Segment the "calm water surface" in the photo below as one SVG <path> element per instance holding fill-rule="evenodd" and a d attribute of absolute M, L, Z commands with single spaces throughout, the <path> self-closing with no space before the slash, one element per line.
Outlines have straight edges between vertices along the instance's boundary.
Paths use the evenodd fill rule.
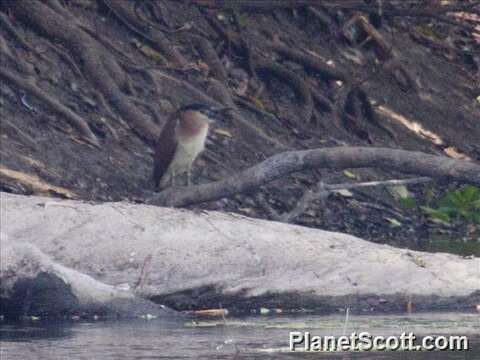
<path fill-rule="evenodd" d="M 399 335 L 403 332 L 412 332 L 419 336 L 430 334 L 459 335 L 468 335 L 470 342 L 470 350 L 466 352 L 377 352 L 325 354 L 313 353 L 286 353 L 281 350 L 288 347 L 289 331 L 309 331 L 314 335 L 342 335 L 345 323 L 344 316 L 289 316 L 234 318 L 223 320 L 199 320 L 195 323 L 189 320 L 138 320 L 126 322 L 89 322 L 46 324 L 39 323 L 7 324 L 0 324 L 1 351 L 0 360 L 16 359 L 20 360 L 37 359 L 135 359 L 234 359 L 237 348 L 240 352 L 236 359 L 403 359 L 431 360 L 462 359 L 480 360 L 480 314 L 417 314 L 410 316 L 350 316 L 345 333 L 368 331 L 374 335 Z"/>

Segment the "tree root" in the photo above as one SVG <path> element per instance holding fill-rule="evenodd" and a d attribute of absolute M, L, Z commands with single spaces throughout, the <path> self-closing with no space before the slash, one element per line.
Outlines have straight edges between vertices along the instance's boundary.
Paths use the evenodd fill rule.
<path fill-rule="evenodd" d="M 145 40 L 155 49 L 166 56 L 168 60 L 177 65 L 184 66 L 187 62 L 181 54 L 173 47 L 169 43 L 166 37 L 158 30 L 147 27 L 138 19 L 133 10 L 129 8 L 130 2 L 105 0 L 101 0 L 106 7 L 111 10 L 115 17 L 131 31 Z"/>
<path fill-rule="evenodd" d="M 332 33 L 335 29 L 336 30 L 337 26 L 330 17 L 326 14 L 325 14 L 316 8 L 312 6 L 309 6 L 308 9 L 309 13 L 319 22 L 320 22 L 322 28 L 326 30 L 328 33 Z"/>
<path fill-rule="evenodd" d="M 191 28 L 186 24 L 177 29 L 172 29 L 170 25 L 165 21 L 160 4 L 162 4 L 158 1 L 154 2 L 148 2 L 150 3 L 145 2 L 135 1 L 134 8 L 134 12 L 137 17 L 140 21 L 145 22 L 150 26 L 164 33 L 168 33 L 170 34 L 177 33 L 189 30 Z M 155 23 L 143 17 L 139 14 L 138 10 L 141 5 L 149 5 L 149 9 L 151 13 L 153 18 L 157 23 Z M 158 23 L 162 23 L 167 26 L 160 26 Z M 141 9 L 145 11 L 145 7 Z"/>
<path fill-rule="evenodd" d="M 87 122 L 67 107 L 62 104 L 38 87 L 30 80 L 25 80 L 20 78 L 8 71 L 7 71 L 2 67 L 0 70 L 0 77 L 12 84 L 30 93 L 45 103 L 55 112 L 63 117 L 81 133 L 81 137 L 87 142 L 92 145 L 99 147 L 99 142 L 97 138 L 90 129 Z"/>
<path fill-rule="evenodd" d="M 236 8 L 233 8 L 232 11 L 234 20 L 237 28 L 238 34 L 238 43 L 237 47 L 239 47 L 242 51 L 245 56 L 246 60 L 246 66 L 250 76 L 256 79 L 257 77 L 255 70 L 254 54 L 248 43 L 247 38 L 244 34 L 243 27 L 240 20 L 239 14 Z"/>
<path fill-rule="evenodd" d="M 132 102 L 148 110 L 148 111 L 151 115 L 152 118 L 155 119 L 156 123 L 159 123 L 160 125 L 161 121 L 160 118 L 158 116 L 158 111 L 156 111 L 152 105 L 138 98 L 134 98 L 136 99 L 132 99 Z"/>
<path fill-rule="evenodd" d="M 246 98 L 239 96 L 235 96 L 234 101 L 242 106 L 243 106 L 256 113 L 263 117 L 273 121 L 278 121 L 277 117 L 273 114 L 263 110 L 259 109 L 256 105 L 252 103 Z"/>
<path fill-rule="evenodd" d="M 80 70 L 76 64 L 67 53 L 62 50 L 48 41 L 46 41 L 47 46 L 51 48 L 68 64 L 74 73 L 76 75 L 84 79 L 83 73 Z"/>
<path fill-rule="evenodd" d="M 84 32 L 78 24 L 53 11 L 41 2 L 30 0 L 23 1 L 9 1 L 8 5 L 14 10 L 16 15 L 30 26 L 36 27 L 40 32 L 46 36 L 59 39 L 82 63 L 85 77 L 89 79 L 105 97 L 108 102 L 125 118 L 131 123 L 133 131 L 141 138 L 148 143 L 155 143 L 159 128 L 153 123 L 131 103 L 129 99 L 122 91 L 128 91 L 129 81 L 121 67 L 92 37 Z M 35 7 L 35 11 L 30 10 Z"/>
<path fill-rule="evenodd" d="M 7 58 L 10 65 L 14 66 L 22 73 L 29 76 L 33 75 L 33 67 L 28 65 L 27 66 L 27 61 L 18 61 L 19 57 L 17 53 L 13 54 L 4 37 L 0 35 L 0 52 L 1 66 L 6 68 Z"/>
<path fill-rule="evenodd" d="M 322 111 L 328 112 L 332 112 L 334 108 L 334 105 L 332 101 L 314 89 L 312 89 L 312 96 L 314 101 Z"/>
<path fill-rule="evenodd" d="M 236 106 L 227 88 L 223 83 L 216 79 L 212 78 L 206 80 L 206 91 L 210 96 L 223 105 L 231 108 L 236 109 Z"/>
<path fill-rule="evenodd" d="M 14 38 L 24 49 L 33 53 L 35 53 L 35 51 L 18 33 L 13 26 L 8 18 L 4 13 L 0 12 L 0 24 L 2 28 L 2 29 L 6 29 Z"/>
<path fill-rule="evenodd" d="M 256 60 L 256 70 L 259 75 L 264 74 L 272 75 L 290 86 L 296 94 L 299 104 L 302 108 L 301 112 L 301 116 L 305 124 L 309 123 L 312 116 L 314 105 L 311 92 L 305 81 L 298 76 L 298 75 L 282 66 L 273 62 L 264 60 Z"/>
<path fill-rule="evenodd" d="M 12 139 L 17 139 L 24 145 L 30 148 L 35 151 L 36 151 L 38 147 L 37 143 L 34 138 L 29 135 L 20 129 L 7 118 L 2 118 L 2 133 L 9 135 Z"/>
<path fill-rule="evenodd" d="M 363 140 L 367 140 L 369 143 L 373 143 L 373 139 L 363 123 L 359 123 L 361 119 L 366 119 L 368 122 L 386 132 L 391 138 L 395 138 L 394 133 L 379 122 L 368 98 L 364 90 L 363 90 L 358 87 L 353 87 L 348 92 L 343 107 L 343 111 L 341 117 L 344 127 L 345 128 Z"/>
<path fill-rule="evenodd" d="M 217 106 L 221 106 L 222 104 L 190 84 L 182 80 L 177 79 L 170 75 L 162 72 L 156 69 L 153 74 L 165 80 L 169 81 L 175 86 L 181 86 L 183 89 L 188 91 L 194 98 L 199 99 L 209 104 Z M 256 126 L 249 121 L 245 119 L 236 111 L 231 112 L 232 120 L 236 123 L 244 127 L 251 132 L 253 136 L 259 137 L 273 145 L 280 150 L 289 150 L 290 147 L 282 143 L 278 140 L 272 137 L 267 134 L 260 128 Z"/>
<path fill-rule="evenodd" d="M 417 91 L 417 87 L 415 81 L 410 74 L 400 62 L 398 59 L 393 58 L 387 61 L 383 64 L 383 68 L 389 72 L 393 77 L 402 91 L 406 92 L 410 90 Z"/>
<path fill-rule="evenodd" d="M 345 75 L 339 71 L 334 69 L 326 64 L 325 64 L 319 59 L 313 56 L 292 49 L 284 45 L 272 43 L 268 46 L 273 50 L 285 58 L 298 63 L 302 65 L 307 69 L 317 73 L 325 80 L 338 80 L 345 81 L 346 79 Z"/>
<path fill-rule="evenodd" d="M 233 1 L 229 0 L 191 0 L 191 2 L 197 5 L 208 8 L 238 9 L 238 8 L 252 10 L 269 10 L 283 8 L 292 8 L 318 5 L 318 0 L 284 0 L 280 1 L 276 0 L 237 0 Z"/>
<path fill-rule="evenodd" d="M 393 50 L 393 46 L 387 42 L 384 38 L 375 28 L 364 15 L 356 14 L 343 25 L 343 34 L 353 43 L 360 43 L 361 45 L 372 42 L 374 51 L 379 61 L 384 64 L 384 68 L 391 73 L 403 91 L 411 90 L 416 91 L 415 81 L 399 60 L 397 54 Z"/>
<path fill-rule="evenodd" d="M 201 57 L 203 62 L 207 64 L 209 68 L 209 75 L 220 81 L 225 84 L 227 80 L 227 75 L 225 69 L 218 56 L 215 50 L 212 46 L 210 42 L 206 39 L 200 36 L 194 35 L 189 35 L 189 38 L 193 41 L 195 49 L 199 52 L 200 57 Z"/>
<path fill-rule="evenodd" d="M 173 206 L 180 207 L 208 201 L 212 201 L 257 189 L 262 185 L 297 171 L 321 167 L 339 170 L 347 168 L 357 168 L 368 167 L 377 168 L 387 171 L 396 171 L 434 178 L 458 181 L 480 186 L 480 165 L 469 161 L 456 160 L 441 156 L 436 156 L 418 152 L 385 148 L 359 147 L 335 147 L 300 151 L 293 151 L 277 154 L 252 167 L 221 181 L 190 187 L 170 188 L 150 198 L 146 203 L 162 206 Z"/>

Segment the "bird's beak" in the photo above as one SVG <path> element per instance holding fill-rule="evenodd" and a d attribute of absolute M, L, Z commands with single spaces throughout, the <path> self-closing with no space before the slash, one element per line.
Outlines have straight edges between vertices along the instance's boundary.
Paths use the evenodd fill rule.
<path fill-rule="evenodd" d="M 229 107 L 213 107 L 211 108 L 210 109 L 210 115 L 209 117 L 211 122 L 215 122 L 215 121 L 220 119 L 224 117 L 226 112 L 234 110 L 233 108 Z"/>
<path fill-rule="evenodd" d="M 222 114 L 228 111 L 233 110 L 234 110 L 233 108 L 229 107 L 214 107 L 216 108 L 212 108 L 212 112 L 216 114 Z"/>

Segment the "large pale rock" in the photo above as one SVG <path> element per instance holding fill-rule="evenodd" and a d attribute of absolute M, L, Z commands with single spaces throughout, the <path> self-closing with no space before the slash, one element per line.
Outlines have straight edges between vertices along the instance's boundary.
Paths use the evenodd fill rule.
<path fill-rule="evenodd" d="M 455 255 L 423 253 L 371 243 L 352 236 L 291 225 L 248 218 L 239 215 L 214 212 L 199 212 L 125 203 L 90 204 L 85 202 L 36 197 L 19 196 L 1 193 L 2 262 L 11 263 L 11 250 L 4 252 L 4 247 L 33 246 L 50 259 L 55 273 L 74 284 L 86 284 L 82 274 L 88 275 L 88 279 L 102 283 L 110 292 L 113 287 L 134 289 L 137 294 L 183 308 L 197 305 L 218 306 L 218 302 L 239 308 L 266 305 L 288 308 L 303 306 L 326 310 L 344 306 L 359 308 L 400 309 L 410 297 L 419 308 L 454 308 L 463 303 L 468 305 L 477 301 L 480 288 L 480 258 L 466 259 Z M 75 285 L 79 296 L 92 296 L 92 287 Z M 2 286 L 6 292 L 11 284 L 2 274 Z M 95 297 L 101 298 L 106 291 L 102 290 Z M 68 275 L 74 270 L 75 276 Z"/>

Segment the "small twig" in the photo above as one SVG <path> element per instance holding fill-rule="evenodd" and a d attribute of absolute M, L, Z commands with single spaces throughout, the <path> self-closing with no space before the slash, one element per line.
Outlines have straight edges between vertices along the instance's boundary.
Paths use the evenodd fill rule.
<path fill-rule="evenodd" d="M 379 186 L 383 187 L 416 184 L 429 182 L 433 179 L 426 177 L 397 180 L 375 181 L 356 183 L 325 184 L 320 181 L 315 187 L 317 191 L 307 190 L 292 211 L 281 215 L 280 218 L 282 222 L 291 222 L 304 212 L 310 203 L 319 200 L 324 199 L 333 192 L 340 190 L 344 190 L 368 187 L 375 187 Z"/>
<path fill-rule="evenodd" d="M 280 217 L 280 222 L 290 222 L 294 221 L 297 217 L 305 211 L 309 204 L 314 201 L 326 198 L 332 191 L 325 191 L 325 184 L 320 180 L 314 187 L 317 191 L 312 191 L 311 189 L 307 189 L 293 210 L 287 213 L 282 214 Z"/>
<path fill-rule="evenodd" d="M 47 210 L 47 208 L 52 207 L 58 206 L 59 207 L 66 207 L 71 208 L 77 211 L 78 211 L 78 207 L 77 207 L 73 205 L 67 204 L 60 202 L 51 201 L 47 201 L 47 202 L 38 204 L 41 206 L 43 206 L 44 210 Z"/>
<path fill-rule="evenodd" d="M 137 281 L 134 285 L 133 288 L 134 293 L 137 289 L 143 282 L 147 275 L 147 269 L 150 264 L 152 259 L 152 255 L 150 253 L 145 259 L 142 265 L 141 271 L 139 277 Z"/>
<path fill-rule="evenodd" d="M 329 184 L 325 185 L 325 189 L 331 192 L 338 190 L 345 189 L 352 189 L 364 187 L 374 187 L 379 186 L 384 187 L 393 186 L 408 185 L 425 183 L 433 181 L 428 177 L 419 177 L 417 178 L 407 179 L 378 181 L 374 181 L 358 183 L 344 183 L 328 185 Z"/>

